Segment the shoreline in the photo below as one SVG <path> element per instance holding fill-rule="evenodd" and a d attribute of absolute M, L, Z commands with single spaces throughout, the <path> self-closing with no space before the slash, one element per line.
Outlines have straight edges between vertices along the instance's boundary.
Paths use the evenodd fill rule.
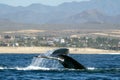
<path fill-rule="evenodd" d="M 0 47 L 0 54 L 37 54 L 46 53 L 47 51 L 57 49 L 62 47 Z M 120 54 L 120 51 L 108 50 L 97 49 L 91 48 L 68 48 L 71 55 L 72 54 Z"/>

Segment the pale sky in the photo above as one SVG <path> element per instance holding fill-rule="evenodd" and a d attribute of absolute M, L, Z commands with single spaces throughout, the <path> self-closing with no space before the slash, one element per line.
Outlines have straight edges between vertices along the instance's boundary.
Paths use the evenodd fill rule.
<path fill-rule="evenodd" d="M 14 6 L 27 6 L 33 3 L 41 3 L 42 4 L 55 6 L 65 2 L 69 2 L 76 1 L 78 2 L 83 1 L 90 1 L 88 0 L 0 0 L 0 3 L 6 4 Z"/>

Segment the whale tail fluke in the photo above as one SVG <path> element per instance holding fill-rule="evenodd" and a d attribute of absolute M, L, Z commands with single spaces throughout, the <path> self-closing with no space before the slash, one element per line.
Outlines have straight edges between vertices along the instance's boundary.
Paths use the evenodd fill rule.
<path fill-rule="evenodd" d="M 85 69 L 85 67 L 81 64 L 71 57 L 67 55 L 69 53 L 69 49 L 65 48 L 59 48 L 61 49 L 57 49 L 54 51 L 53 52 L 50 56 L 35 56 L 38 58 L 42 58 L 51 59 L 58 60 L 65 68 L 76 69 Z"/>

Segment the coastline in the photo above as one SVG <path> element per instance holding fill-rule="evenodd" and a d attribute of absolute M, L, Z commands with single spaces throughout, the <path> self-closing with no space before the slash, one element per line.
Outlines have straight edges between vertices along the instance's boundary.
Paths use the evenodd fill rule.
<path fill-rule="evenodd" d="M 46 53 L 48 50 L 52 50 L 60 48 L 61 47 L 0 47 L 0 54 L 37 54 Z M 70 54 L 120 54 L 120 51 L 108 50 L 97 49 L 91 48 L 68 48 L 70 52 Z"/>

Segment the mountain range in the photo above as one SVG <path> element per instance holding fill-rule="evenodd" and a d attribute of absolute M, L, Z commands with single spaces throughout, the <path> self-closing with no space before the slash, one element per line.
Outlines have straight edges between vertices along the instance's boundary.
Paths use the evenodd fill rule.
<path fill-rule="evenodd" d="M 57 6 L 52 6 L 40 4 L 32 4 L 28 6 L 25 7 L 21 6 L 17 6 L 17 7 L 4 4 L 0 4 L 0 27 L 5 24 L 2 23 L 11 23 L 18 24 L 16 23 L 23 24 L 83 24 L 87 23 L 92 24 L 96 23 L 103 24 L 119 24 L 120 22 L 120 0 L 90 0 L 90 1 L 72 2 L 68 2 L 61 4 Z"/>

